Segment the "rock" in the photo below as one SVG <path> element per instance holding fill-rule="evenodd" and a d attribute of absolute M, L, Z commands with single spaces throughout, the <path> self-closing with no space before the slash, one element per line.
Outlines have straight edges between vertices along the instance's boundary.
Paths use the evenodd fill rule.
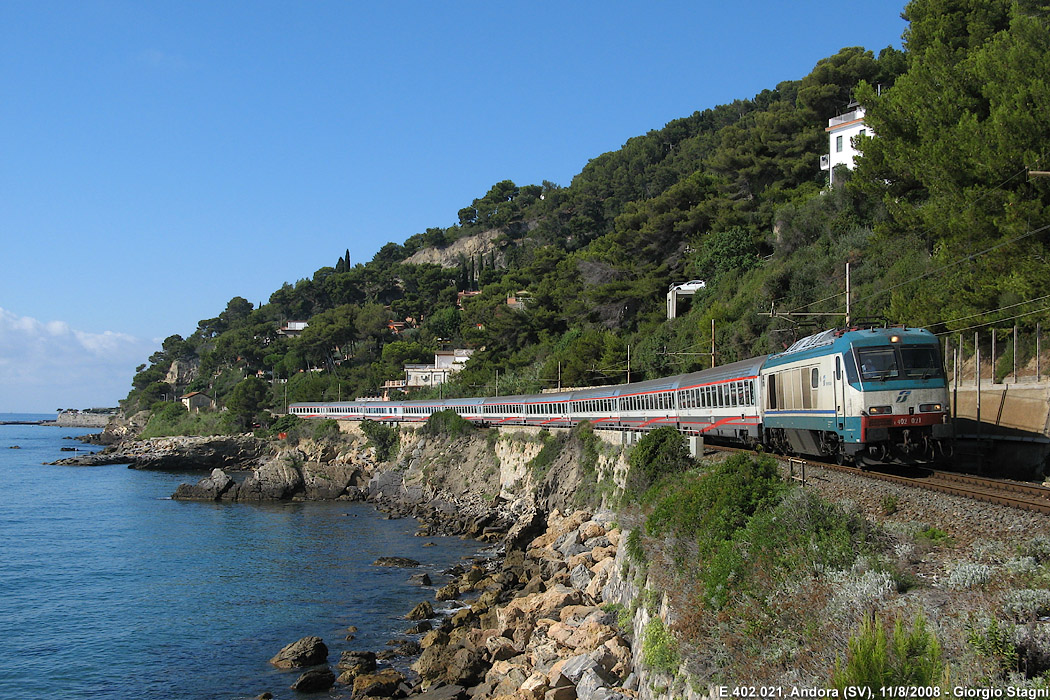
<path fill-rule="evenodd" d="M 561 664 L 556 664 L 550 673 L 555 681 L 554 686 L 561 685 L 554 674 L 559 673 L 574 686 L 578 685 L 586 673 L 593 673 L 605 685 L 615 684 L 615 679 L 607 672 L 588 654 L 580 654 L 567 659 Z"/>
<path fill-rule="evenodd" d="M 287 645 L 283 648 L 269 662 L 279 668 L 300 668 L 322 664 L 327 661 L 328 649 L 320 637 L 308 636 Z"/>
<path fill-rule="evenodd" d="M 469 687 L 477 684 L 483 679 L 487 668 L 481 651 L 476 649 L 460 648 L 452 657 L 447 670 L 447 678 L 450 683 Z"/>
<path fill-rule="evenodd" d="M 392 669 L 385 669 L 377 673 L 357 676 L 353 682 L 353 692 L 356 697 L 391 697 L 396 694 L 400 685 L 405 679 L 404 674 Z"/>
<path fill-rule="evenodd" d="M 437 590 L 435 594 L 435 599 L 438 601 L 447 601 L 457 599 L 460 594 L 459 586 L 455 583 L 451 583 Z"/>
<path fill-rule="evenodd" d="M 413 608 L 405 617 L 407 620 L 420 620 L 433 618 L 434 614 L 433 607 L 429 601 L 423 601 Z"/>
<path fill-rule="evenodd" d="M 410 558 L 404 557 L 391 556 L 389 557 L 381 557 L 374 562 L 372 566 L 403 568 L 412 568 L 420 566 L 420 562 Z"/>
<path fill-rule="evenodd" d="M 312 668 L 303 673 L 292 685 L 291 688 L 300 692 L 316 692 L 325 691 L 331 688 L 335 683 L 335 676 L 329 667 L 325 666 L 324 667 Z"/>
<path fill-rule="evenodd" d="M 196 470 L 212 468 L 242 468 L 258 459 L 265 452 L 265 442 L 250 435 L 232 436 L 155 438 L 151 440 L 122 443 L 120 449 L 128 460 L 130 468 L 138 469 L 179 470 Z"/>
<path fill-rule="evenodd" d="M 209 500 L 216 501 L 221 499 L 235 484 L 234 480 L 221 469 L 215 467 L 209 477 L 200 480 L 196 485 L 180 484 L 172 497 L 177 500 Z"/>
<path fill-rule="evenodd" d="M 586 590 L 593 577 L 593 573 L 582 563 L 576 566 L 570 573 L 570 582 L 573 588 L 580 590 Z"/>
<path fill-rule="evenodd" d="M 373 673 L 376 669 L 376 654 L 371 651 L 344 651 L 341 655 L 337 668 L 345 673 L 347 672 L 352 673 L 351 678 L 360 675 Z"/>
<path fill-rule="evenodd" d="M 391 640 L 387 642 L 388 646 L 392 647 L 394 657 L 415 656 L 421 652 L 421 646 L 419 642 L 412 640 L 401 639 L 399 640 Z"/>
<path fill-rule="evenodd" d="M 432 581 L 427 573 L 423 572 L 425 573 L 413 574 L 409 579 L 409 583 L 416 585 L 424 586 L 428 586 L 432 585 Z"/>
<path fill-rule="evenodd" d="M 414 625 L 410 626 L 405 632 L 405 634 L 419 635 L 429 632 L 433 629 L 432 623 L 427 620 L 423 620 Z"/>
<path fill-rule="evenodd" d="M 302 474 L 295 465 L 301 458 L 301 454 L 296 451 L 289 451 L 280 454 L 256 469 L 241 485 L 238 491 L 238 499 L 251 501 L 286 500 L 301 492 L 304 484 Z"/>
<path fill-rule="evenodd" d="M 435 645 L 439 645 L 443 646 L 449 644 L 449 635 L 445 632 L 439 629 L 437 630 L 433 630 L 424 635 L 424 636 L 420 643 L 422 648 L 425 649 Z"/>

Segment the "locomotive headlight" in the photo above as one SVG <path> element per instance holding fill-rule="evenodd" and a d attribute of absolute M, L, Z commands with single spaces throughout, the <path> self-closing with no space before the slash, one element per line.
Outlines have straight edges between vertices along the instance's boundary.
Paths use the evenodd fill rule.
<path fill-rule="evenodd" d="M 868 409 L 869 415 L 886 415 L 892 413 L 892 406 L 873 406 Z"/>
<path fill-rule="evenodd" d="M 927 404 L 920 404 L 920 412 L 941 412 L 943 409 L 943 405 L 940 403 L 929 403 Z"/>
<path fill-rule="evenodd" d="M 896 335 L 894 335 L 889 338 L 890 343 L 896 343 L 900 342 L 900 337 Z"/>

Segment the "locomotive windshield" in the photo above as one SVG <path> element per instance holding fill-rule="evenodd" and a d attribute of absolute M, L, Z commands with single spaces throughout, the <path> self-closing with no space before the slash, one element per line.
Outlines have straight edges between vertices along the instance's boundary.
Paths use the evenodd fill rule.
<path fill-rule="evenodd" d="M 901 346 L 899 350 L 893 347 L 857 347 L 856 352 L 861 371 L 861 379 L 870 381 L 892 379 L 902 377 L 922 379 L 939 378 L 943 376 L 938 352 L 934 346 Z"/>
<path fill-rule="evenodd" d="M 899 373 L 897 357 L 893 347 L 876 347 L 858 348 L 857 353 L 862 376 L 862 380 L 881 380 L 898 377 Z"/>
<path fill-rule="evenodd" d="M 932 378 L 940 378 L 942 374 L 940 358 L 937 348 L 930 346 L 902 346 L 900 350 L 904 371 L 908 377 L 925 379 Z"/>

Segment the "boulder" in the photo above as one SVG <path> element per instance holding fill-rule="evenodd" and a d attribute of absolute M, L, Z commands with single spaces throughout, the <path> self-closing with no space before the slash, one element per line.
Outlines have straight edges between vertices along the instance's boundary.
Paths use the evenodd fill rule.
<path fill-rule="evenodd" d="M 338 462 L 328 461 L 308 461 L 303 464 L 302 469 L 305 497 L 309 500 L 334 500 L 342 497 L 358 475 L 357 467 Z"/>
<path fill-rule="evenodd" d="M 269 662 L 280 669 L 300 668 L 322 664 L 327 661 L 328 649 L 320 637 L 308 636 L 291 643 L 282 648 Z"/>
<path fill-rule="evenodd" d="M 269 460 L 253 472 L 241 485 L 238 491 L 238 499 L 259 501 L 272 500 L 286 500 L 303 490 L 303 476 L 296 466 L 297 458 L 290 450 Z"/>
<path fill-rule="evenodd" d="M 335 675 L 329 667 L 324 666 L 309 669 L 299 676 L 299 677 L 291 686 L 292 689 L 302 692 L 319 692 L 329 690 L 335 683 Z"/>
<path fill-rule="evenodd" d="M 377 667 L 376 660 L 376 654 L 371 651 L 344 651 L 341 655 L 337 668 L 344 673 L 340 677 L 340 682 L 347 684 L 355 677 L 359 675 L 374 673 Z M 342 680 L 349 673 L 349 680 Z"/>
<path fill-rule="evenodd" d="M 353 692 L 356 697 L 392 697 L 397 693 L 400 685 L 406 679 L 403 674 L 393 669 L 385 669 L 377 673 L 357 676 L 353 682 Z"/>
<path fill-rule="evenodd" d="M 429 601 L 423 601 L 413 608 L 405 617 L 409 620 L 420 620 L 433 618 L 434 614 L 433 607 Z"/>
<path fill-rule="evenodd" d="M 205 500 L 216 501 L 222 499 L 235 485 L 235 481 L 221 469 L 215 467 L 209 477 L 200 480 L 196 485 L 180 484 L 171 498 L 178 500 Z"/>
<path fill-rule="evenodd" d="M 477 684 L 484 678 L 487 666 L 484 660 L 482 651 L 477 649 L 459 648 L 452 657 L 447 668 L 447 680 L 451 683 L 469 687 Z"/>

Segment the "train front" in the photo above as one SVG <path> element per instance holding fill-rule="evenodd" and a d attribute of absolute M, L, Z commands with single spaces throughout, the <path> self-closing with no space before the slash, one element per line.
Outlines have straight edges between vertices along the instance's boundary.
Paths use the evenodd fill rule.
<path fill-rule="evenodd" d="M 950 419 L 948 385 L 936 337 L 926 329 L 876 328 L 845 333 L 851 349 L 844 362 L 851 395 L 852 423 L 859 428 L 859 442 L 864 446 L 854 455 L 857 462 L 891 462 L 902 463 L 931 462 L 950 456 L 953 430 Z"/>

